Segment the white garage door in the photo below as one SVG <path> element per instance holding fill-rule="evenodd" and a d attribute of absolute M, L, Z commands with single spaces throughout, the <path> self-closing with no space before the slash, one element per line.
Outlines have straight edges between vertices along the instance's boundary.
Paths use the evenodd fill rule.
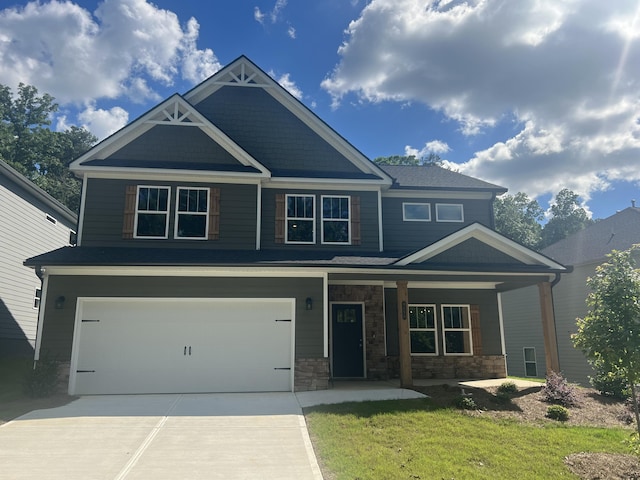
<path fill-rule="evenodd" d="M 291 391 L 293 374 L 292 338 L 294 321 L 294 304 L 293 299 L 80 299 L 75 331 L 69 390 L 71 394 L 178 393 L 272 391 Z"/>

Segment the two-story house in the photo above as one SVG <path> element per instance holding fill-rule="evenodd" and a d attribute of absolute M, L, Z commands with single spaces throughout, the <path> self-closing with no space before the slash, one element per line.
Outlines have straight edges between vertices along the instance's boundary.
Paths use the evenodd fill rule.
<path fill-rule="evenodd" d="M 414 378 L 495 377 L 505 376 L 504 342 L 500 292 L 533 284 L 547 285 L 565 267 L 494 232 L 492 201 L 506 189 L 435 166 L 403 167 L 377 166 L 243 55 L 182 96 L 172 96 L 73 162 L 70 168 L 84 181 L 77 245 L 29 259 L 26 264 L 43 271 L 45 303 L 35 355 L 53 354 L 69 365 L 69 390 L 71 394 L 179 392 L 281 391 L 327 388 L 333 379 L 379 379 L 399 376 L 405 386 Z"/>
<path fill-rule="evenodd" d="M 0 159 L 0 357 L 32 357 L 34 353 L 39 309 L 42 296 L 42 281 L 34 274 L 34 270 L 23 265 L 25 258 L 44 253 L 50 250 L 75 243 L 75 234 L 77 218 L 75 214 L 5 162 Z"/>

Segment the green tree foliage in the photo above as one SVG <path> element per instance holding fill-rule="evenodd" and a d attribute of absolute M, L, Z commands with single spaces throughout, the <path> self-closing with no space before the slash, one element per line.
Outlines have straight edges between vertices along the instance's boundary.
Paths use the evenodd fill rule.
<path fill-rule="evenodd" d="M 572 337 L 575 346 L 583 351 L 588 360 L 600 369 L 605 365 L 610 367 L 611 371 L 617 375 L 623 375 L 631 389 L 637 428 L 640 436 L 640 419 L 636 387 L 640 379 L 640 271 L 636 267 L 635 258 L 640 251 L 640 245 L 634 245 L 631 249 L 624 251 L 612 251 L 607 262 L 596 268 L 595 276 L 588 278 L 587 283 L 591 290 L 587 300 L 589 310 L 586 316 L 577 322 L 578 330 Z"/>
<path fill-rule="evenodd" d="M 540 247 L 543 248 L 559 241 L 571 234 L 581 230 L 593 223 L 584 209 L 580 207 L 579 196 L 570 190 L 565 188 L 556 195 L 556 203 L 551 205 L 551 212 L 552 216 L 543 229 Z"/>
<path fill-rule="evenodd" d="M 377 157 L 372 161 L 379 165 L 407 165 L 411 166 L 426 165 L 435 165 L 442 166 L 442 161 L 439 155 L 432 152 L 425 156 L 419 158 L 413 155 L 405 156 L 396 155 L 385 157 Z"/>
<path fill-rule="evenodd" d="M 514 195 L 506 195 L 496 198 L 494 203 L 495 221 L 495 227 L 497 231 L 514 240 L 522 244 L 531 248 L 537 248 L 541 241 L 542 229 L 540 222 L 544 217 L 544 212 L 536 200 L 532 200 L 524 193 L 520 192 Z"/>
<path fill-rule="evenodd" d="M 50 129 L 51 118 L 58 108 L 53 97 L 48 94 L 39 95 L 36 88 L 21 83 L 15 96 L 9 87 L 0 84 L 0 159 L 2 159 L 72 210 L 77 211 L 80 198 L 80 183 L 68 170 L 69 163 L 93 145 L 98 139 L 84 128 L 73 127 L 63 132 L 55 132 Z"/>

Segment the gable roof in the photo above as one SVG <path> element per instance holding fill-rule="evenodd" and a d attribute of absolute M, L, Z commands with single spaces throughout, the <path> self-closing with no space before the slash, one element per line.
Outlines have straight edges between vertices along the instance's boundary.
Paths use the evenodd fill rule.
<path fill-rule="evenodd" d="M 629 207 L 605 219 L 599 221 L 569 236 L 542 250 L 545 255 L 567 264 L 582 264 L 594 261 L 604 261 L 607 255 L 613 250 L 628 250 L 632 245 L 640 243 L 640 208 L 634 207 Z"/>
<path fill-rule="evenodd" d="M 418 166 L 410 165 L 379 165 L 379 167 L 389 175 L 393 180 L 391 189 L 401 190 L 403 189 L 475 191 L 494 192 L 497 194 L 507 193 L 507 189 L 503 187 L 483 181 L 436 165 L 431 164 Z"/>
<path fill-rule="evenodd" d="M 43 190 L 32 182 L 26 177 L 2 160 L 0 160 L 0 176 L 3 176 L 32 195 L 39 201 L 43 203 L 54 211 L 59 218 L 63 218 L 71 225 L 77 225 L 77 215 L 59 201 Z"/>
<path fill-rule="evenodd" d="M 395 265 L 402 266 L 407 266 L 411 264 L 420 264 L 436 257 L 456 247 L 464 242 L 474 239 L 492 248 L 501 254 L 510 257 L 517 262 L 527 266 L 545 267 L 555 271 L 567 271 L 566 267 L 549 258 L 526 247 L 498 233 L 479 223 L 474 223 L 424 248 L 410 254 L 398 260 Z"/>

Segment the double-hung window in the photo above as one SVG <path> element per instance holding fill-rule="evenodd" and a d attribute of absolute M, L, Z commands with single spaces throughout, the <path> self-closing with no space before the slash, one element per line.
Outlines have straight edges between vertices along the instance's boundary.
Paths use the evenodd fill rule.
<path fill-rule="evenodd" d="M 174 237 L 178 239 L 207 239 L 209 206 L 209 188 L 198 188 L 178 187 L 177 192 L 176 208 L 175 229 Z"/>
<path fill-rule="evenodd" d="M 311 195 L 300 195 L 288 194 L 286 197 L 286 243 L 309 244 L 315 243 L 315 196 Z"/>
<path fill-rule="evenodd" d="M 169 208 L 169 187 L 145 186 L 137 186 L 137 198 L 135 216 L 135 238 L 151 238 L 164 239 L 168 238 Z"/>
<path fill-rule="evenodd" d="M 524 347 L 523 351 L 524 353 L 525 372 L 525 376 L 530 377 L 537 377 L 537 370 L 536 353 L 534 347 Z"/>
<path fill-rule="evenodd" d="M 438 355 L 438 350 L 436 335 L 436 309 L 435 305 L 409 305 L 409 322 L 410 334 L 411 354 L 424 355 Z"/>
<path fill-rule="evenodd" d="M 468 305 L 442 305 L 443 342 L 445 355 L 473 355 L 471 328 L 470 309 Z"/>
<path fill-rule="evenodd" d="M 351 240 L 350 231 L 350 197 L 346 196 L 322 196 L 322 243 L 343 244 L 349 244 Z"/>

